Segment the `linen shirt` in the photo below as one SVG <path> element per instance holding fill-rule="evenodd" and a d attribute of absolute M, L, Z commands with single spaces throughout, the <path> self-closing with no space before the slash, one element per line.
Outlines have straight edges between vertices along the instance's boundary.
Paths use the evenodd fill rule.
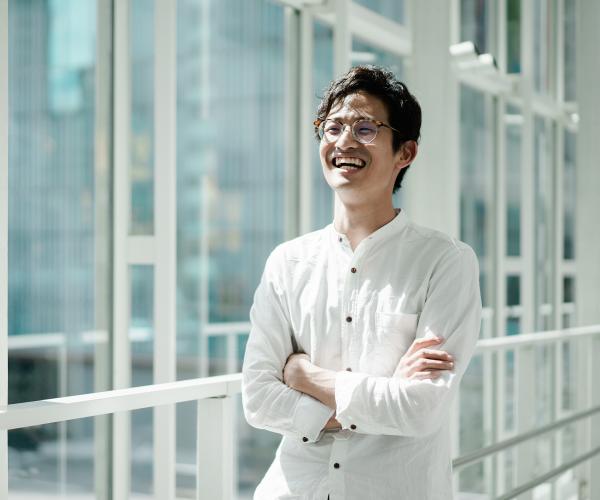
<path fill-rule="evenodd" d="M 246 349 L 243 369 L 242 396 L 246 420 L 253 426 L 284 435 L 274 460 L 255 492 L 255 500 L 293 499 L 338 500 L 451 500 L 452 486 L 449 423 L 451 402 L 474 349 L 480 327 L 481 305 L 476 255 L 468 245 L 437 231 L 417 226 L 401 212 L 390 222 L 362 240 L 353 252 L 345 235 L 337 233 L 332 225 L 279 245 L 269 257 L 251 309 L 251 331 Z M 317 366 L 337 371 L 335 386 L 336 416 L 343 429 L 336 432 L 321 431 L 334 411 L 310 396 L 287 387 L 282 380 L 283 368 L 290 353 L 304 351 Z M 398 363 L 415 338 L 435 335 L 446 339 L 438 348 L 453 355 L 455 367 L 435 380 L 408 380 L 395 373 Z"/>

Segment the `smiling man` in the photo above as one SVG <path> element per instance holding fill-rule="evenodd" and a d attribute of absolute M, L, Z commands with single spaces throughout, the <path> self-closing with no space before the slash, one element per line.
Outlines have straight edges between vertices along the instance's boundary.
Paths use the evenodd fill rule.
<path fill-rule="evenodd" d="M 245 415 L 251 425 L 284 435 L 274 460 L 255 493 L 255 500 L 293 499 L 316 500 L 447 500 L 452 498 L 449 421 L 451 404 L 478 337 L 481 311 L 477 259 L 469 246 L 442 233 L 413 224 L 402 210 L 393 207 L 392 196 L 417 153 L 422 113 L 416 100 L 391 73 L 376 67 L 356 67 L 330 85 L 317 111 L 316 128 L 324 177 L 336 196 L 333 224 L 278 246 L 269 257 L 251 309 L 252 327 L 244 359 L 242 392 Z"/>

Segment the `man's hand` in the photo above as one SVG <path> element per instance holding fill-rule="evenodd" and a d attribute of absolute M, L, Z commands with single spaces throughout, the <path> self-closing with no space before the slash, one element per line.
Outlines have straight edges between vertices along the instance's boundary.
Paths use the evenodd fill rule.
<path fill-rule="evenodd" d="M 341 424 L 336 420 L 335 416 L 332 416 L 325 425 L 324 430 L 338 430 L 342 428 Z"/>
<path fill-rule="evenodd" d="M 335 373 L 331 371 L 322 369 L 313 364 L 307 354 L 301 353 L 294 353 L 288 357 L 283 372 L 283 382 L 291 388 L 312 396 L 333 409 L 335 409 L 335 396 L 334 392 L 335 382 Z M 341 429 L 341 424 L 332 416 L 325 425 L 324 430 Z M 310 382 L 316 382 L 316 384 Z"/>
<path fill-rule="evenodd" d="M 293 353 L 288 358 L 283 370 L 283 382 L 292 389 L 300 390 L 305 375 L 306 369 L 311 364 L 309 356 L 304 353 Z"/>
<path fill-rule="evenodd" d="M 401 359 L 398 366 L 395 371 L 394 376 L 407 379 L 418 380 L 429 379 L 436 380 L 445 370 L 452 370 L 454 366 L 454 361 L 452 356 L 444 351 L 440 350 L 431 349 L 431 346 L 438 345 L 444 340 L 435 336 L 434 338 L 420 338 L 415 340 Z"/>
<path fill-rule="evenodd" d="M 335 401 L 335 388 L 336 372 L 327 369 L 321 368 L 311 362 L 308 355 L 303 353 L 296 353 L 289 356 L 284 367 L 283 374 L 283 382 L 291 388 L 303 393 L 307 394 L 320 401 L 327 406 L 335 410 L 336 406 Z"/>

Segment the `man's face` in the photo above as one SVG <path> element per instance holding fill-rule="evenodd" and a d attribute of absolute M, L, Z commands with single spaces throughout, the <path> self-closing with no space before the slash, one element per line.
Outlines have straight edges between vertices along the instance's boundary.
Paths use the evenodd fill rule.
<path fill-rule="evenodd" d="M 332 189 L 336 191 L 343 201 L 352 203 L 375 202 L 381 201 L 382 197 L 391 198 L 394 183 L 399 171 L 407 165 L 403 148 L 394 154 L 392 147 L 393 131 L 386 127 L 380 127 L 374 140 L 368 144 L 362 144 L 353 137 L 350 126 L 358 119 L 379 120 L 389 125 L 386 107 L 380 99 L 366 93 L 361 92 L 348 96 L 334 105 L 326 118 L 335 120 L 344 125 L 344 131 L 335 142 L 320 141 L 320 157 L 325 178 Z"/>

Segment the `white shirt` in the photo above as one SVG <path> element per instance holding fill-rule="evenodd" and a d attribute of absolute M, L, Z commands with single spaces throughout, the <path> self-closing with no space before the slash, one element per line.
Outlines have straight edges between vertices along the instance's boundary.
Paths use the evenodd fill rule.
<path fill-rule="evenodd" d="M 473 352 L 480 327 L 481 307 L 477 258 L 469 246 L 439 232 L 412 224 L 402 211 L 394 219 L 362 241 L 353 252 L 345 235 L 337 233 L 331 225 L 278 246 L 269 257 L 250 312 L 252 327 L 245 354 L 242 393 L 245 416 L 251 425 L 284 435 L 274 460 L 255 493 L 255 500 L 293 499 L 338 500 L 451 500 L 452 486 L 449 423 L 450 404 Z M 334 411 L 315 399 L 285 386 L 281 378 L 286 359 L 293 352 L 304 351 L 317 366 L 337 371 L 335 386 L 336 416 L 343 429 L 337 432 L 320 432 Z M 439 348 L 454 355 L 455 369 L 436 380 L 411 381 L 394 374 L 400 359 L 416 337 L 436 335 L 447 339 Z"/>

